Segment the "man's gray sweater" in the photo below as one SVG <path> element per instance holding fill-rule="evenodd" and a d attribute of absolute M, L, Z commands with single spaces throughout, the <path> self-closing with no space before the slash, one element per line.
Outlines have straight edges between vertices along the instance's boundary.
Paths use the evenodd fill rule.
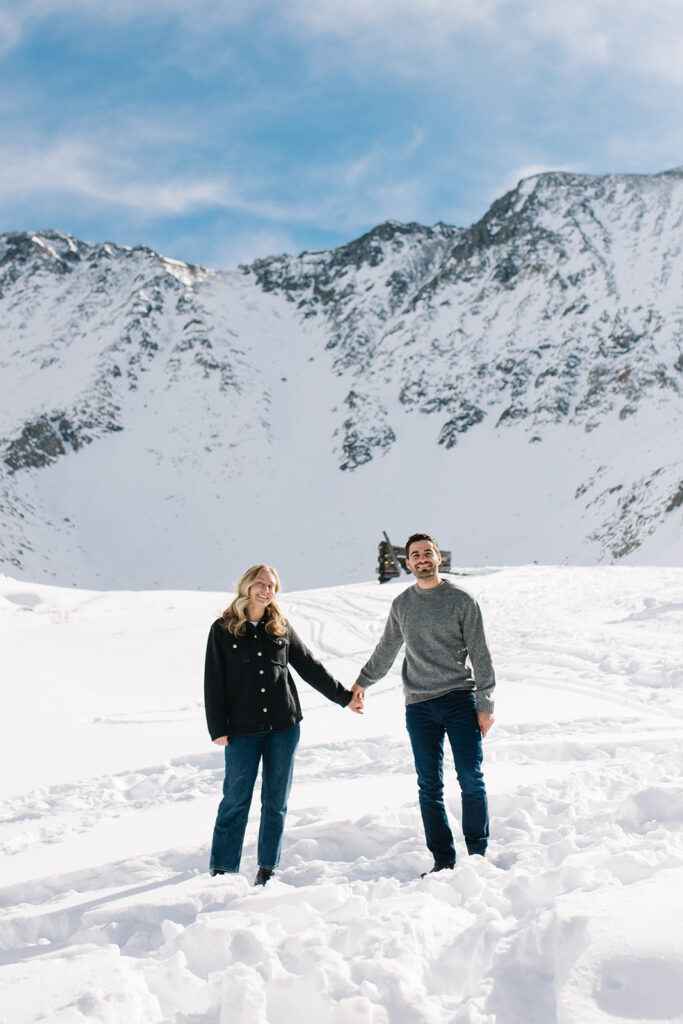
<path fill-rule="evenodd" d="M 361 671 L 356 681 L 363 689 L 378 681 L 389 671 L 401 646 L 405 641 L 405 658 L 402 668 L 403 686 L 406 704 L 432 699 L 454 690 L 475 691 L 477 711 L 492 713 L 495 676 L 485 637 L 481 613 L 475 598 L 449 580 L 443 579 L 440 586 L 430 589 L 422 589 L 416 584 L 404 591 L 394 599 L 383 634 L 370 658 Z"/>

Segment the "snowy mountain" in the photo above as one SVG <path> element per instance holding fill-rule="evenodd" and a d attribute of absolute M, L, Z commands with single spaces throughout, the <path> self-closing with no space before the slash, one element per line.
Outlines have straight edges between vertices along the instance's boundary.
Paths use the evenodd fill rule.
<path fill-rule="evenodd" d="M 54 231 L 0 235 L 0 362 L 4 395 L 0 415 L 0 564 L 13 573 L 86 586 L 225 588 L 248 561 L 271 560 L 296 587 L 370 578 L 383 528 L 399 543 L 415 527 L 432 530 L 460 563 L 597 562 L 681 563 L 683 530 L 682 390 L 683 386 L 683 168 L 654 176 L 543 174 L 523 181 L 470 228 L 388 223 L 333 251 L 267 258 L 232 270 L 214 271 L 165 258 L 148 249 L 88 244 Z"/>

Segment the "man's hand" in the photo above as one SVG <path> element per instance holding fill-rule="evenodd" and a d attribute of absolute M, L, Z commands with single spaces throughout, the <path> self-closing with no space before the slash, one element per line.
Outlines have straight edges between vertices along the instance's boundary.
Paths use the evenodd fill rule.
<path fill-rule="evenodd" d="M 351 690 L 352 694 L 352 698 L 348 706 L 353 711 L 360 714 L 363 714 L 365 690 L 357 684 L 354 684 Z"/>
<path fill-rule="evenodd" d="M 228 746 L 228 736 L 223 736 L 215 739 L 213 741 L 216 745 L 223 746 Z"/>
<path fill-rule="evenodd" d="M 482 712 L 477 712 L 478 725 L 483 739 L 487 734 L 495 720 L 494 715 L 490 713 Z"/>

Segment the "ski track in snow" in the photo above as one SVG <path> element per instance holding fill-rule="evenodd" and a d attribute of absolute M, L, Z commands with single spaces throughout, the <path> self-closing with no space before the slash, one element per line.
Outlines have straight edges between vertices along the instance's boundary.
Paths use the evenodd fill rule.
<path fill-rule="evenodd" d="M 301 1018 L 334 1024 L 618 1024 L 625 1021 L 683 1021 L 679 931 L 683 904 L 683 796 L 680 785 L 683 570 L 504 569 L 463 583 L 481 599 L 499 681 L 498 719 L 486 743 L 492 838 L 490 859 L 466 858 L 458 830 L 459 799 L 451 777 L 445 791 L 459 851 L 455 869 L 421 881 L 418 874 L 428 866 L 396 666 L 388 678 L 369 691 L 365 719 L 346 716 L 302 684 L 305 720 L 279 872 L 265 890 L 253 890 L 258 799 L 255 795 L 240 875 L 210 879 L 206 872 L 210 831 L 222 781 L 222 759 L 214 749 L 182 753 L 139 767 L 48 785 L 24 792 L 0 800 L 0 850 L 14 880 L 0 886 L 0 1020 L 4 1024 L 104 1022 L 115 1024 L 298 1024 Z M 380 633 L 394 586 L 359 585 L 291 595 L 286 608 L 303 639 L 349 684 Z M 152 729 L 202 717 L 194 682 L 165 708 L 103 710 L 81 717 L 84 729 Z M 79 605 L 68 591 L 69 615 L 36 619 L 36 632 L 78 629 Z M 112 858 L 112 828 L 129 853 Z M 112 596 L 97 627 L 111 630 Z M 0 618 L 1 629 L 19 613 L 17 607 Z M 25 607 L 33 589 L 21 585 Z M 149 633 L 159 635 L 150 611 Z"/>

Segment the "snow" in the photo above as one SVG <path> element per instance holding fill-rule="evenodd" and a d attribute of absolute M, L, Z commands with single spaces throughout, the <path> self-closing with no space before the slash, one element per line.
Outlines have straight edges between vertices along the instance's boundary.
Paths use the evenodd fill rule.
<path fill-rule="evenodd" d="M 681 374 L 683 181 L 675 176 L 588 176 L 550 173 L 527 180 L 472 229 L 389 224 L 330 252 L 266 259 L 238 269 L 211 271 L 153 253 L 80 242 L 57 232 L 1 236 L 0 373 L 11 383 L 0 405 L 0 566 L 19 578 L 81 587 L 217 589 L 241 570 L 233 559 L 276 561 L 289 588 L 363 581 L 371 575 L 383 530 L 399 545 L 416 527 L 436 535 L 458 564 L 683 564 Z M 429 493 L 413 484 L 416 465 L 433 486 Z"/>
<path fill-rule="evenodd" d="M 680 922 L 683 916 L 683 858 L 680 768 L 683 671 L 683 568 L 641 567 L 527 567 L 479 569 L 456 579 L 480 600 L 499 680 L 496 722 L 484 745 L 493 830 L 489 859 L 467 858 L 458 828 L 458 789 L 451 766 L 445 793 L 455 828 L 458 859 L 455 870 L 419 880 L 430 859 L 424 845 L 400 689 L 399 660 L 388 678 L 370 690 L 363 719 L 333 705 L 303 683 L 299 686 L 305 713 L 280 868 L 265 890 L 253 889 L 258 800 L 255 796 L 240 876 L 208 877 L 208 843 L 222 783 L 222 756 L 206 735 L 201 698 L 202 655 L 208 627 L 229 595 L 181 591 L 103 592 L 63 589 L 0 576 L 0 641 L 3 653 L 4 723 L 0 780 L 0 1021 L 4 1024 L 91 1024 L 298 1024 L 302 1019 L 333 1024 L 605 1024 L 683 1022 Z M 282 603 L 296 628 L 337 676 L 349 685 L 379 636 L 390 602 L 408 580 L 388 584 L 364 583 L 289 593 Z"/>

